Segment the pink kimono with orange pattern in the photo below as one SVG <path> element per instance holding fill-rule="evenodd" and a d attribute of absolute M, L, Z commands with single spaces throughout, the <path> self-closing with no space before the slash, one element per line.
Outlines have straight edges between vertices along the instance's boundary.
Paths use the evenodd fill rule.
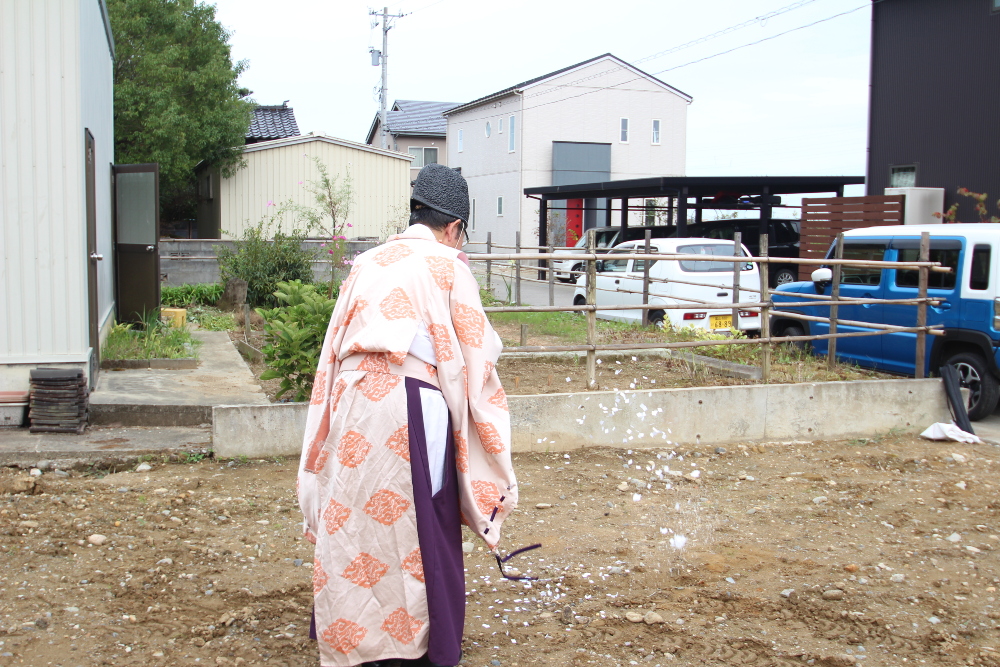
<path fill-rule="evenodd" d="M 426 653 L 429 627 L 428 608 L 417 530 L 411 474 L 404 375 L 439 387 L 448 406 L 453 432 L 461 515 L 465 523 L 493 549 L 499 541 L 500 525 L 516 506 L 518 491 L 511 463 L 509 414 L 505 394 L 495 369 L 502 345 L 482 310 L 478 284 L 460 252 L 437 242 L 428 227 L 418 224 L 359 256 L 343 286 L 326 335 L 309 410 L 298 479 L 298 492 L 306 536 L 316 544 L 314 566 L 315 621 L 322 665 L 348 666 L 379 659 L 418 658 Z M 436 368 L 407 353 L 422 321 L 429 331 L 437 361 Z"/>

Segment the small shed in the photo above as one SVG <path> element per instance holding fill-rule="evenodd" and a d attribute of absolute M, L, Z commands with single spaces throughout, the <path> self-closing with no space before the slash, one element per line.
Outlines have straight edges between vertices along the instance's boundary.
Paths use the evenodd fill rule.
<path fill-rule="evenodd" d="M 245 229 L 273 215 L 286 202 L 308 206 L 315 206 L 315 196 L 308 190 L 309 183 L 320 178 L 314 158 L 321 160 L 332 177 L 349 178 L 352 186 L 351 207 L 346 221 L 352 226 L 344 231 L 347 237 L 381 237 L 405 224 L 409 211 L 411 155 L 320 134 L 308 134 L 248 145 L 244 150 L 244 166 L 227 178 L 217 168 L 205 169 L 199 175 L 198 238 L 241 239 Z M 271 230 L 289 232 L 295 225 L 294 216 L 283 216 Z"/>
<path fill-rule="evenodd" d="M 114 46 L 105 0 L 5 0 L 0 3 L 0 94 L 4 109 L 0 114 L 0 293 L 0 391 L 27 391 L 30 371 L 38 366 L 83 367 L 92 386 L 99 366 L 100 344 L 113 323 L 115 304 L 112 209 L 112 173 L 114 142 L 113 92 Z"/>

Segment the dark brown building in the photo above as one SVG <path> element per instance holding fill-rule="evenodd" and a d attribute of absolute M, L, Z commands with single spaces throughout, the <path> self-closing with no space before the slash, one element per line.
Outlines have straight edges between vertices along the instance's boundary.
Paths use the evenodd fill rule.
<path fill-rule="evenodd" d="M 988 205 L 991 214 L 997 214 L 997 201 L 1000 197 L 1000 0 L 874 0 L 873 5 L 869 127 L 868 194 L 881 195 L 886 187 L 941 187 L 945 189 L 945 206 L 960 202 L 959 221 L 978 221 L 970 199 L 955 194 L 959 187 L 989 194 Z"/>

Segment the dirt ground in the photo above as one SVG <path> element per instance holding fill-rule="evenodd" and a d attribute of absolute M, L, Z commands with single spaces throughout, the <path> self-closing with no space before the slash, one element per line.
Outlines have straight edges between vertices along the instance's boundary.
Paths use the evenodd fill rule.
<path fill-rule="evenodd" d="M 532 582 L 504 581 L 491 557 L 476 542 L 468 556 L 465 665 L 490 667 L 532 665 L 823 665 L 1000 665 L 997 482 L 1000 454 L 995 446 L 932 443 L 905 435 L 839 442 L 750 443 L 723 448 L 627 450 L 581 449 L 566 453 L 514 455 L 522 495 L 520 507 L 504 527 L 503 548 L 511 550 L 538 542 L 544 546 L 509 561 Z M 307 637 L 311 598 L 311 546 L 300 538 L 293 461 L 219 461 L 208 458 L 188 465 L 155 463 L 150 471 L 105 474 L 46 470 L 33 490 L 27 471 L 0 469 L 0 665 L 316 665 L 318 651 Z"/>

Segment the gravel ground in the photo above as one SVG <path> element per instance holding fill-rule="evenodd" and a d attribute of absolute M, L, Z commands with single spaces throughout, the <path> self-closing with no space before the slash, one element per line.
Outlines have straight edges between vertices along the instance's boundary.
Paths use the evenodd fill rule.
<path fill-rule="evenodd" d="M 466 666 L 575 665 L 1000 665 L 998 538 L 996 490 L 1000 453 L 993 445 L 945 444 L 892 435 L 870 440 L 805 443 L 748 443 L 724 448 L 620 450 L 591 448 L 563 454 L 516 454 L 522 505 L 505 526 L 505 550 L 540 542 L 543 546 L 507 563 L 536 581 L 504 581 L 491 558 L 468 534 Z M 153 463 L 151 470 L 92 474 L 0 469 L 0 665 L 316 665 L 318 653 L 307 635 L 311 598 L 311 545 L 300 539 L 292 461 L 204 461 L 185 464 Z"/>

